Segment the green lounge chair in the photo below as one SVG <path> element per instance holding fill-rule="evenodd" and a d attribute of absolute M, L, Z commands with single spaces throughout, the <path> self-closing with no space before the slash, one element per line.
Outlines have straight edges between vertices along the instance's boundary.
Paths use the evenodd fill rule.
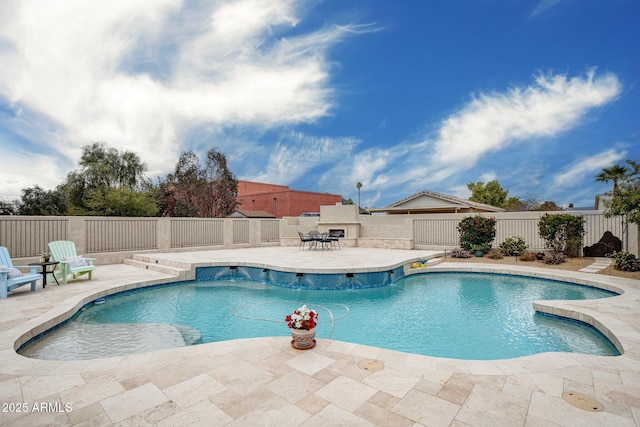
<path fill-rule="evenodd" d="M 54 260 L 59 262 L 59 272 L 54 275 L 62 278 L 65 285 L 69 274 L 74 279 L 82 275 L 87 274 L 90 281 L 92 277 L 92 272 L 97 268 L 94 264 L 95 258 L 85 258 L 77 255 L 75 243 L 71 241 L 55 241 L 48 244 Z"/>
<path fill-rule="evenodd" d="M 8 251 L 6 247 L 0 246 L 0 298 L 7 298 L 7 294 L 8 292 L 27 284 L 31 284 L 31 291 L 36 291 L 37 280 L 42 278 L 41 274 L 37 273 L 37 266 L 14 266 Z M 20 272 L 17 268 L 27 268 L 31 271 L 27 274 Z"/>

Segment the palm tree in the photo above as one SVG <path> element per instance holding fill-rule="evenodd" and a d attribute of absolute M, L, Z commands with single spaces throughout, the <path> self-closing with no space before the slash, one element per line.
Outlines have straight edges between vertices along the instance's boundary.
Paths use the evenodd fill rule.
<path fill-rule="evenodd" d="M 358 191 L 358 209 L 360 209 L 360 189 L 361 189 L 363 185 L 359 180 L 356 185 L 356 187 Z"/>
<path fill-rule="evenodd" d="M 613 195 L 615 198 L 618 194 L 618 181 L 624 177 L 628 171 L 628 168 L 623 166 L 615 165 L 609 168 L 603 168 L 601 174 L 596 175 L 595 182 L 602 182 L 606 183 L 613 180 Z"/>

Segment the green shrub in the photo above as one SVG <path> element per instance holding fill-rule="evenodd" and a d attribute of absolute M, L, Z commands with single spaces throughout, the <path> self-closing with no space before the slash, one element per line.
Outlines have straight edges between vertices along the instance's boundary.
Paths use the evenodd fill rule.
<path fill-rule="evenodd" d="M 582 245 L 584 232 L 584 219 L 578 216 L 574 216 L 570 214 L 546 214 L 541 217 L 538 224 L 540 237 L 544 239 L 547 247 L 553 249 L 554 252 L 561 252 L 570 254 L 572 256 L 577 256 L 579 250 Z"/>
<path fill-rule="evenodd" d="M 451 253 L 451 257 L 454 258 L 469 258 L 473 255 L 468 251 L 460 248 L 455 248 Z"/>
<path fill-rule="evenodd" d="M 556 265 L 565 262 L 566 255 L 562 252 L 554 251 L 553 252 L 549 252 L 545 253 L 543 260 L 545 264 L 551 264 Z"/>
<path fill-rule="evenodd" d="M 494 239 L 496 234 L 496 219 L 494 218 L 477 215 L 474 216 L 463 218 L 460 222 L 457 228 L 460 234 L 460 246 L 467 251 L 471 249 L 472 245 L 482 246 L 487 249 L 485 251 L 491 248 L 491 243 Z"/>
<path fill-rule="evenodd" d="M 520 237 L 514 236 L 512 237 L 506 238 L 503 242 L 499 247 L 500 251 L 506 255 L 510 255 L 511 256 L 524 253 L 528 246 L 526 244 L 525 240 Z"/>
<path fill-rule="evenodd" d="M 520 261 L 524 261 L 528 262 L 535 261 L 538 259 L 537 254 L 535 251 L 525 251 L 520 254 L 519 259 Z"/>
<path fill-rule="evenodd" d="M 503 254 L 501 250 L 492 249 L 487 253 L 488 258 L 495 259 L 503 259 Z"/>
<path fill-rule="evenodd" d="M 614 260 L 614 268 L 618 270 L 634 272 L 640 270 L 639 259 L 632 253 L 624 251 L 614 252 L 613 256 Z"/>

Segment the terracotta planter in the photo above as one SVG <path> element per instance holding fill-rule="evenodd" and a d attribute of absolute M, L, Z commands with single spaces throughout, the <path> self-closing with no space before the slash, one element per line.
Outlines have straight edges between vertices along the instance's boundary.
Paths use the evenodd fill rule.
<path fill-rule="evenodd" d="M 292 339 L 293 338 L 291 343 L 294 348 L 299 349 L 309 349 L 315 347 L 315 335 L 316 331 L 315 328 L 309 330 L 301 329 L 297 329 L 291 328 Z"/>

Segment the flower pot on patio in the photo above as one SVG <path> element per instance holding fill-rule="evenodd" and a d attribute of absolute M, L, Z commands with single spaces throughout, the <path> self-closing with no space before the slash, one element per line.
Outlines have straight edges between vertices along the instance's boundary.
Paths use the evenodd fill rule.
<path fill-rule="evenodd" d="M 318 317 L 317 313 L 303 305 L 292 314 L 286 316 L 285 320 L 289 328 L 291 329 L 292 339 L 291 345 L 295 348 L 300 349 L 309 349 L 315 347 L 316 320 Z"/>
<path fill-rule="evenodd" d="M 309 330 L 303 329 L 297 329 L 291 328 L 292 339 L 292 346 L 297 349 L 309 349 L 314 347 L 316 343 L 315 338 L 316 332 L 315 328 Z"/>

